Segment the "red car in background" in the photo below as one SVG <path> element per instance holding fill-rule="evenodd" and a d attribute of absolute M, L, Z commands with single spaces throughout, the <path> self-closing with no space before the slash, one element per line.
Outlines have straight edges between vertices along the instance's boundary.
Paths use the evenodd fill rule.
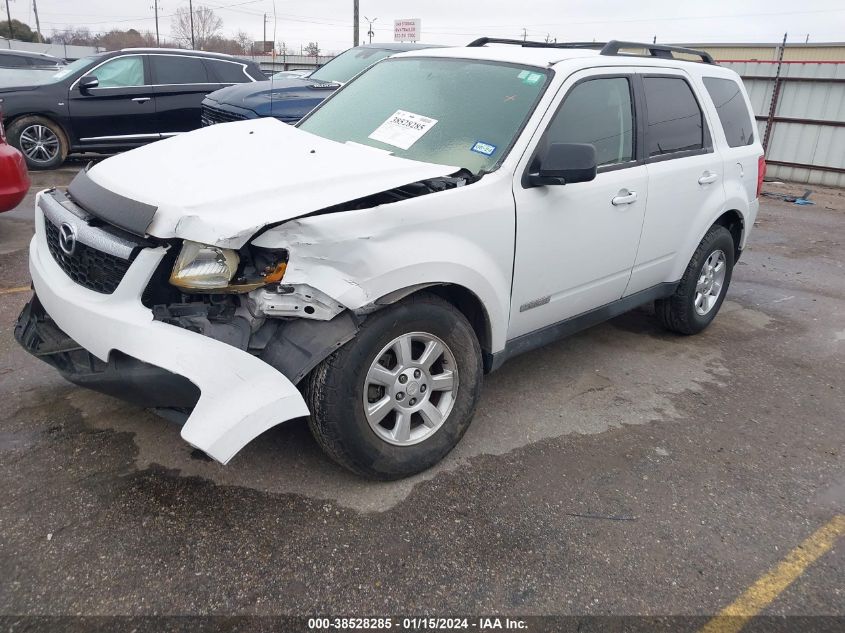
<path fill-rule="evenodd" d="M 0 213 L 11 210 L 19 204 L 26 194 L 30 185 L 30 181 L 23 155 L 16 149 L 7 144 L 2 119 L 2 114 L 0 114 Z"/>

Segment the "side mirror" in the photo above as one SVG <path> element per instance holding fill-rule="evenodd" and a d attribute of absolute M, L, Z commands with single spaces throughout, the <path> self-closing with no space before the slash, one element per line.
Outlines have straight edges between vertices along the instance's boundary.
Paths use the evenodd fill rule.
<path fill-rule="evenodd" d="M 92 75 L 82 76 L 78 84 L 78 87 L 81 92 L 84 92 L 99 86 L 99 81 L 97 77 Z"/>
<path fill-rule="evenodd" d="M 596 176 L 597 170 L 597 163 L 595 147 L 591 144 L 579 143 L 552 143 L 534 159 L 539 168 L 528 175 L 528 181 L 531 186 L 562 185 L 569 183 L 585 182 L 593 180 Z"/>

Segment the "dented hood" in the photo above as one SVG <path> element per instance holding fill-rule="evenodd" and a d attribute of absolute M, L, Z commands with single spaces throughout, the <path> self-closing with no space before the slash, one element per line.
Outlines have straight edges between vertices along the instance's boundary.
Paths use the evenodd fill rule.
<path fill-rule="evenodd" d="M 137 214 L 148 210 L 152 219 L 144 231 L 161 239 L 176 237 L 237 249 L 261 228 L 345 202 L 418 181 L 454 173 L 459 168 L 404 159 L 364 146 L 338 143 L 289 126 L 274 119 L 265 118 L 212 126 L 154 143 L 108 159 L 89 169 L 87 175 L 102 207 L 113 194 L 114 202 L 108 210 L 108 219 L 121 226 L 119 214 Z"/>

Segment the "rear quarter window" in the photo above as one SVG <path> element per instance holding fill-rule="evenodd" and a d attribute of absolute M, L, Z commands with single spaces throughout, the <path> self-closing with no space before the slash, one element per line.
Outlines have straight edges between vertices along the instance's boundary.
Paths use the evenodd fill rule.
<path fill-rule="evenodd" d="M 216 79 L 220 83 L 242 83 L 251 81 L 251 78 L 246 75 L 242 64 L 218 60 L 212 60 L 206 59 L 206 62 L 209 66 Z"/>
<path fill-rule="evenodd" d="M 750 145 L 754 143 L 754 125 L 749 114 L 745 99 L 739 85 L 734 81 L 728 79 L 705 77 L 703 81 L 706 89 L 717 110 L 719 119 L 730 147 L 737 147 Z"/>

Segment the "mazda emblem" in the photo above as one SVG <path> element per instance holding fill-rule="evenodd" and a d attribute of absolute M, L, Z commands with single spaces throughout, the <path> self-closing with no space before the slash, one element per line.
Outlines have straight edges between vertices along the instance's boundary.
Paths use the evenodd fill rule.
<path fill-rule="evenodd" d="M 64 253 L 69 256 L 75 252 L 77 237 L 75 227 L 66 222 L 59 227 L 59 246 Z"/>

